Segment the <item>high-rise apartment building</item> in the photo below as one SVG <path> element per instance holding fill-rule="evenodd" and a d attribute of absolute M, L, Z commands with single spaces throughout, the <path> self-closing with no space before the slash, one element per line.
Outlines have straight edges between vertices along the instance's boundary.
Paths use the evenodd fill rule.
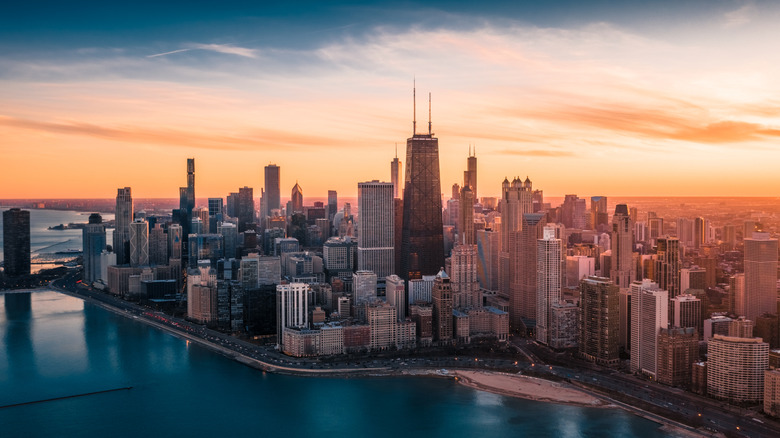
<path fill-rule="evenodd" d="M 308 305 L 309 285 L 302 283 L 277 284 L 276 291 L 277 315 L 277 343 L 283 352 L 283 336 L 284 330 L 289 328 L 300 329 L 305 329 L 309 327 L 308 314 L 309 316 Z"/>
<path fill-rule="evenodd" d="M 693 295 L 687 294 L 682 294 L 670 300 L 672 320 L 671 319 L 672 326 L 684 328 L 688 327 L 695 328 L 700 336 L 703 332 L 703 320 L 702 303 L 700 299 Z"/>
<path fill-rule="evenodd" d="M 507 298 L 511 295 L 512 274 L 517 272 L 512 263 L 518 256 L 519 246 L 512 246 L 511 241 L 519 236 L 515 233 L 522 231 L 523 227 L 523 218 L 525 214 L 533 213 L 533 197 L 532 182 L 527 178 L 524 183 L 517 177 L 510 183 L 506 177 L 502 184 L 502 195 L 499 205 L 501 213 L 501 252 L 499 256 L 499 294 Z M 535 242 L 533 246 L 535 252 Z"/>
<path fill-rule="evenodd" d="M 31 271 L 30 236 L 30 212 L 26 210 L 22 210 L 18 208 L 13 208 L 3 212 L 3 239 L 4 271 L 5 275 L 12 276 L 29 275 Z"/>
<path fill-rule="evenodd" d="M 718 335 L 714 335 L 714 338 L 708 344 L 707 379 L 707 392 L 709 396 L 719 399 L 723 399 L 735 403 L 755 403 L 763 400 L 764 384 L 764 373 L 768 366 L 769 345 L 760 338 L 743 338 Z"/>
<path fill-rule="evenodd" d="M 433 308 L 432 313 L 433 335 L 433 339 L 441 345 L 451 343 L 453 339 L 453 307 L 452 288 L 449 276 L 442 270 L 436 276 L 433 286 L 432 293 Z"/>
<path fill-rule="evenodd" d="M 472 245 L 476 244 L 475 228 L 474 223 L 474 194 L 469 186 L 465 186 L 460 193 L 458 225 L 458 240 L 457 244 L 461 244 Z"/>
<path fill-rule="evenodd" d="M 561 301 L 561 287 L 563 274 L 561 267 L 562 241 L 556 237 L 555 228 L 551 227 L 544 227 L 542 239 L 537 240 L 537 271 L 536 278 L 537 282 L 536 305 L 536 341 L 550 345 L 550 333 L 552 318 L 552 305 Z"/>
<path fill-rule="evenodd" d="M 628 288 L 635 278 L 636 272 L 633 259 L 633 223 L 630 218 L 627 206 L 624 204 L 618 204 L 613 215 L 611 242 L 612 255 L 611 260 L 610 280 L 622 289 Z"/>
<path fill-rule="evenodd" d="M 400 276 L 407 280 L 420 278 L 424 275 L 434 275 L 444 264 L 444 243 L 442 219 L 441 188 L 439 165 L 438 140 L 431 131 L 430 115 L 428 134 L 420 134 L 416 133 L 416 115 L 413 127 L 413 136 L 407 140 L 406 165 L 403 205 Z"/>
<path fill-rule="evenodd" d="M 619 288 L 606 278 L 592 276 L 582 280 L 580 284 L 580 312 L 579 355 L 585 359 L 606 366 L 617 366 L 619 361 Z"/>
<path fill-rule="evenodd" d="M 217 228 L 223 220 L 224 212 L 224 207 L 223 198 L 208 198 L 208 233 L 217 233 Z"/>
<path fill-rule="evenodd" d="M 672 386 L 689 386 L 691 381 L 692 364 L 698 360 L 699 353 L 698 334 L 695 328 L 691 327 L 685 328 L 676 327 L 674 328 L 661 328 L 658 335 L 656 380 L 660 383 Z"/>
<path fill-rule="evenodd" d="M 102 253 L 106 248 L 106 233 L 105 226 L 102 222 L 102 216 L 98 213 L 94 213 L 89 216 L 88 223 L 82 231 L 83 255 L 83 263 L 84 267 L 83 280 L 86 284 L 90 284 L 95 281 L 101 278 L 101 270 L 100 257 Z"/>
<path fill-rule="evenodd" d="M 654 267 L 654 279 L 660 289 L 667 290 L 670 299 L 681 293 L 680 286 L 681 252 L 678 238 L 668 237 L 659 237 L 657 240 L 657 252 Z"/>
<path fill-rule="evenodd" d="M 121 265 L 129 263 L 129 256 L 130 224 L 133 220 L 133 204 L 130 187 L 126 187 L 117 189 L 115 213 L 115 229 L 113 233 L 113 249 L 117 256 L 117 264 Z"/>
<path fill-rule="evenodd" d="M 395 260 L 394 249 L 395 237 L 393 183 L 375 181 L 358 183 L 358 269 L 372 271 L 376 274 L 377 278 L 381 281 L 386 277 L 395 273 Z"/>
<path fill-rule="evenodd" d="M 669 304 L 668 292 L 659 288 L 658 284 L 646 279 L 633 282 L 630 287 L 631 293 L 631 310 L 632 314 L 631 327 L 631 371 L 643 373 L 655 377 L 657 369 L 658 334 L 661 328 L 668 328 Z"/>
<path fill-rule="evenodd" d="M 182 234 L 183 230 L 181 225 L 177 224 L 171 224 L 168 228 L 167 232 L 168 234 L 168 254 L 170 259 L 176 259 L 178 260 L 182 258 Z"/>
<path fill-rule="evenodd" d="M 400 321 L 405 321 L 407 314 L 407 302 L 405 288 L 405 282 L 397 275 L 393 274 L 386 277 L 385 281 L 386 283 L 386 292 L 385 292 L 387 303 L 388 303 L 396 308 L 398 319 Z"/>
<path fill-rule="evenodd" d="M 479 288 L 477 273 L 478 258 L 476 245 L 459 245 L 453 248 L 451 259 L 450 280 L 452 291 L 454 308 L 458 309 L 471 308 L 482 308 L 482 293 Z"/>
<path fill-rule="evenodd" d="M 579 199 L 577 195 L 569 194 L 571 195 L 565 195 L 564 201 L 560 209 L 560 222 L 563 223 L 566 228 L 583 229 L 586 227 L 586 199 Z"/>
<path fill-rule="evenodd" d="M 477 242 L 478 260 L 478 277 L 481 288 L 490 291 L 498 291 L 498 269 L 500 246 L 500 232 L 490 229 L 484 230 L 477 230 L 475 234 Z"/>
<path fill-rule="evenodd" d="M 745 251 L 744 264 L 745 291 L 744 296 L 744 312 L 743 316 L 754 321 L 760 316 L 766 313 L 777 313 L 777 296 L 778 240 L 770 238 L 768 233 L 754 232 L 751 238 L 744 239 L 744 247 Z"/>
<path fill-rule="evenodd" d="M 337 191 L 333 190 L 328 190 L 328 221 L 332 224 L 333 219 L 338 210 L 338 196 Z M 326 234 L 330 235 L 331 231 L 332 230 L 328 229 Z"/>
<path fill-rule="evenodd" d="M 533 325 L 536 318 L 538 279 L 537 259 L 538 255 L 538 240 L 542 238 L 546 215 L 542 213 L 525 213 L 522 218 L 522 231 L 512 233 L 512 238 L 510 242 L 510 251 L 513 256 L 510 264 L 511 274 L 509 304 L 509 322 L 511 330 L 518 330 Z"/>

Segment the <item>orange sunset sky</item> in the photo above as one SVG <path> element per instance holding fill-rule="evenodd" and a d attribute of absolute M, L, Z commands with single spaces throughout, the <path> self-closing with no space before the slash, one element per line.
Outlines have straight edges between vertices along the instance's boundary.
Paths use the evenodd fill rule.
<path fill-rule="evenodd" d="M 626 196 L 778 196 L 780 192 L 780 54 L 774 47 L 780 39 L 779 8 L 766 1 L 685 2 L 654 12 L 636 3 L 620 10 L 586 9 L 574 2 L 559 10 L 505 5 L 473 11 L 469 6 L 362 6 L 336 5 L 298 16 L 295 11 L 236 8 L 224 14 L 190 13 L 175 19 L 163 12 L 155 19 L 134 21 L 143 11 L 128 11 L 126 21 L 110 21 L 99 12 L 68 25 L 37 24 L 31 12 L 13 7 L 0 22 L 0 196 L 0 198 L 113 198 L 117 187 L 132 186 L 134 196 L 175 198 L 185 182 L 185 158 L 196 158 L 196 196 L 224 196 L 245 184 L 260 194 L 263 166 L 272 162 L 281 166 L 283 198 L 298 180 L 306 196 L 325 196 L 329 188 L 354 197 L 358 181 L 389 180 L 389 165 L 397 142 L 400 160 L 405 161 L 405 140 L 412 132 L 412 80 L 416 77 L 418 131 L 427 124 L 427 92 L 432 92 L 433 129 L 440 141 L 442 191 L 461 180 L 470 144 L 477 146 L 480 197 L 498 194 L 503 176 L 528 176 L 548 197 L 568 194 Z"/>

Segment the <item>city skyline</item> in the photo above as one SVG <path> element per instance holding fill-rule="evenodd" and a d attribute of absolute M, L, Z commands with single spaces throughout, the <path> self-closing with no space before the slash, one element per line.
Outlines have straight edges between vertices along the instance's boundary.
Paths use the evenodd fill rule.
<path fill-rule="evenodd" d="M 415 76 L 420 93 L 432 92 L 435 134 L 441 141 L 441 179 L 444 186 L 462 182 L 463 160 L 475 146 L 479 164 L 479 196 L 499 196 L 502 177 L 530 176 L 547 197 L 575 193 L 614 196 L 773 196 L 780 180 L 773 167 L 780 154 L 771 144 L 779 134 L 774 81 L 779 64 L 760 47 L 780 32 L 775 27 L 780 7 L 764 1 L 688 1 L 659 5 L 563 2 L 549 6 L 501 1 L 485 7 L 434 2 L 426 6 L 378 2 L 360 6 L 332 3 L 269 7 L 231 2 L 217 10 L 196 2 L 184 12 L 174 6 L 134 5 L 118 15 L 94 2 L 80 2 L 67 10 L 10 5 L 0 19 L 0 133 L 5 139 L 0 185 L 2 198 L 110 198 L 115 187 L 131 186 L 138 198 L 174 198 L 181 183 L 182 160 L 189 156 L 198 159 L 198 193 L 205 197 L 225 196 L 237 187 L 263 188 L 263 167 L 272 162 L 285 169 L 280 185 L 283 194 L 298 181 L 309 197 L 325 197 L 329 188 L 347 197 L 356 196 L 358 181 L 390 181 L 387 165 L 395 155 L 395 145 L 408 137 L 412 115 L 411 88 Z"/>

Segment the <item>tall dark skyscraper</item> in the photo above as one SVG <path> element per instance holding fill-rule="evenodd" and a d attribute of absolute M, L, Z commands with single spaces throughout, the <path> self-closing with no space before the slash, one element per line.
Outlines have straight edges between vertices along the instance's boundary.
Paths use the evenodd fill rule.
<path fill-rule="evenodd" d="M 270 216 L 272 210 L 280 208 L 280 167 L 274 164 L 270 164 L 264 167 L 265 174 L 263 200 L 264 211 L 262 213 L 264 217 Z"/>
<path fill-rule="evenodd" d="M 102 222 L 102 216 L 98 213 L 92 213 L 89 217 L 87 226 L 82 230 L 83 252 L 83 261 L 84 269 L 83 280 L 89 285 L 100 277 L 101 268 L 100 261 L 100 256 L 106 245 L 106 235 L 105 226 Z"/>
<path fill-rule="evenodd" d="M 332 222 L 334 217 L 338 210 L 338 198 L 337 191 L 333 190 L 328 190 L 328 220 Z"/>
<path fill-rule="evenodd" d="M 416 134 L 416 110 L 413 125 L 413 136 L 407 140 L 406 167 L 403 203 L 403 214 L 400 276 L 407 280 L 420 278 L 424 275 L 435 275 L 444 264 L 444 252 L 438 142 L 437 138 L 433 136 L 430 119 L 430 96 L 428 134 Z"/>
<path fill-rule="evenodd" d="M 115 230 L 113 234 L 113 249 L 117 257 L 116 264 L 120 265 L 129 263 L 130 224 L 133 220 L 133 203 L 130 187 L 117 188 L 115 215 Z"/>
<path fill-rule="evenodd" d="M 471 148 L 467 160 L 467 169 L 464 173 L 464 186 L 469 186 L 473 195 L 473 199 L 474 203 L 479 202 L 477 191 L 477 159 L 475 153 L 475 148 L 472 152 Z"/>
<path fill-rule="evenodd" d="M 30 212 L 26 210 L 22 210 L 18 208 L 13 208 L 3 212 L 3 239 L 4 271 L 6 276 L 13 276 L 26 275 L 30 274 L 31 257 L 30 256 Z"/>
<path fill-rule="evenodd" d="M 189 235 L 191 231 L 192 216 L 192 212 L 195 206 L 195 186 L 194 163 L 194 158 L 187 158 L 187 187 L 180 187 L 179 193 L 180 195 L 180 204 L 178 212 L 179 218 L 179 222 L 183 230 L 183 242 L 186 255 L 186 247 Z"/>
<path fill-rule="evenodd" d="M 243 232 L 249 229 L 254 229 L 254 225 L 249 225 L 255 223 L 253 189 L 245 186 L 245 187 L 239 189 L 238 203 L 237 207 L 238 221 L 238 232 Z"/>

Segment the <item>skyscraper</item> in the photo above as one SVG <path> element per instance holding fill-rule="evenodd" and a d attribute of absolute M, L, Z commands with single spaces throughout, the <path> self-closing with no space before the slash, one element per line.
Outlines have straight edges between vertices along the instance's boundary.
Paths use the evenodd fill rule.
<path fill-rule="evenodd" d="M 393 198 L 400 198 L 401 192 L 401 186 L 402 182 L 401 177 L 401 162 L 397 156 L 397 143 L 396 146 L 396 155 L 391 162 L 391 167 L 390 171 L 391 175 L 391 182 L 393 185 L 394 191 Z"/>
<path fill-rule="evenodd" d="M 478 258 L 477 253 L 477 245 L 458 245 L 452 249 L 450 274 L 453 297 L 453 305 L 455 309 L 470 308 L 482 308 L 482 292 L 480 291 L 477 273 Z"/>
<path fill-rule="evenodd" d="M 442 270 L 435 277 L 432 291 L 433 313 L 433 339 L 440 344 L 448 344 L 452 342 L 453 336 L 453 304 L 452 287 L 448 275 Z"/>
<path fill-rule="evenodd" d="M 606 278 L 598 277 L 589 277 L 580 281 L 580 303 L 581 309 L 579 347 L 579 353 L 583 358 L 601 365 L 612 366 L 619 364 L 619 288 Z"/>
<path fill-rule="evenodd" d="M 130 253 L 130 258 L 129 262 L 132 267 L 149 265 L 149 237 L 148 222 L 143 219 L 137 219 L 130 224 L 130 237 L 129 241 Z"/>
<path fill-rule="evenodd" d="M 593 230 L 606 231 L 608 226 L 607 196 L 593 196 L 591 199 L 591 222 Z"/>
<path fill-rule="evenodd" d="M 224 207 L 223 198 L 208 198 L 208 233 L 216 233 L 218 225 L 223 221 Z"/>
<path fill-rule="evenodd" d="M 358 270 L 372 270 L 381 282 L 388 275 L 394 274 L 395 270 L 394 243 L 395 242 L 393 183 L 375 181 L 358 183 Z"/>
<path fill-rule="evenodd" d="M 292 211 L 287 212 L 288 216 L 290 216 L 295 213 L 303 213 L 303 196 L 302 189 L 297 182 L 294 186 L 291 191 L 291 199 Z"/>
<path fill-rule="evenodd" d="M 413 136 L 407 140 L 406 171 L 403 201 L 403 213 L 400 276 L 405 279 L 418 279 L 425 275 L 434 275 L 444 264 L 444 243 L 443 232 L 438 139 L 432 134 L 429 109 L 429 128 L 427 134 L 417 134 L 416 129 L 416 116 L 413 125 Z"/>
<path fill-rule="evenodd" d="M 459 207 L 458 234 L 458 244 L 472 245 L 476 244 L 476 239 L 474 225 L 474 193 L 469 186 L 466 186 L 461 189 Z"/>
<path fill-rule="evenodd" d="M 238 207 L 238 232 L 243 232 L 248 229 L 252 229 L 255 222 L 253 188 L 244 186 L 246 187 L 239 188 Z"/>
<path fill-rule="evenodd" d="M 269 217 L 272 210 L 280 209 L 280 167 L 274 164 L 270 164 L 264 167 L 265 176 L 264 185 L 263 204 L 265 211 L 263 211 L 263 217 Z"/>
<path fill-rule="evenodd" d="M 654 279 L 658 284 L 661 289 L 668 291 L 670 299 L 680 294 L 680 279 L 681 259 L 679 239 L 670 237 L 659 237 L 657 240 L 657 257 L 654 268 Z"/>
<path fill-rule="evenodd" d="M 507 298 L 511 295 L 510 286 L 512 279 L 512 274 L 518 271 L 512 267 L 511 260 L 516 260 L 518 254 L 513 251 L 510 241 L 516 233 L 522 230 L 524 214 L 533 213 L 533 194 L 531 181 L 527 178 L 524 183 L 517 177 L 510 183 L 506 177 L 502 184 L 502 195 L 499 205 L 501 213 L 501 252 L 499 256 L 499 294 Z M 535 283 L 534 285 L 534 303 L 535 301 Z M 510 326 L 513 320 L 510 316 Z M 533 246 L 535 251 L 535 240 Z"/>
<path fill-rule="evenodd" d="M 755 321 L 758 317 L 766 313 L 777 313 L 777 291 L 778 239 L 771 239 L 768 233 L 753 232 L 752 238 L 743 239 L 745 248 L 744 263 L 745 284 L 744 295 L 744 316 L 748 319 Z"/>
<path fill-rule="evenodd" d="M 510 329 L 517 330 L 532 325 L 536 318 L 537 274 L 538 239 L 543 238 L 543 231 L 546 215 L 542 213 L 525 213 L 522 218 L 522 231 L 514 231 L 510 243 L 510 252 L 512 256 L 510 265 L 511 271 L 510 294 Z"/>
<path fill-rule="evenodd" d="M 473 201 L 475 204 L 479 200 L 477 192 L 477 159 L 475 153 L 475 149 L 472 151 L 470 147 L 469 154 L 467 161 L 467 169 L 464 173 L 464 187 L 469 187 L 473 195 Z"/>
<path fill-rule="evenodd" d="M 633 223 L 630 218 L 627 206 L 624 204 L 617 204 L 613 218 L 611 243 L 612 257 L 612 268 L 610 272 L 610 280 L 619 287 L 624 289 L 629 287 L 635 278 L 636 272 L 633 261 Z"/>
<path fill-rule="evenodd" d="M 120 265 L 129 263 L 130 224 L 133 220 L 133 204 L 130 187 L 117 188 L 115 215 L 115 229 L 113 235 L 113 249 L 117 256 L 117 264 Z"/>
<path fill-rule="evenodd" d="M 668 292 L 659 288 L 658 284 L 646 279 L 642 281 L 636 281 L 631 284 L 631 310 L 632 314 L 631 327 L 631 371 L 643 373 L 655 377 L 657 368 L 657 347 L 658 335 L 661 328 L 668 328 L 669 306 Z"/>
<path fill-rule="evenodd" d="M 536 340 L 549 346 L 550 342 L 549 332 L 551 328 L 552 316 L 552 305 L 558 303 L 561 299 L 562 272 L 561 267 L 562 244 L 560 239 L 556 238 L 554 227 L 544 227 L 543 232 L 543 238 L 537 241 L 537 272 L 536 276 L 537 284 L 535 314 L 536 312 Z"/>
<path fill-rule="evenodd" d="M 106 235 L 105 226 L 102 222 L 102 218 L 99 213 L 94 213 L 89 216 L 88 223 L 82 231 L 83 253 L 83 261 L 84 269 L 83 280 L 86 284 L 90 284 L 101 277 L 101 272 L 100 255 L 106 247 Z"/>
<path fill-rule="evenodd" d="M 30 212 L 26 210 L 22 210 L 18 208 L 13 208 L 3 212 L 3 241 L 4 269 L 5 275 L 10 276 L 29 275 L 31 263 L 30 246 Z"/>
<path fill-rule="evenodd" d="M 332 224 L 333 219 L 338 210 L 338 198 L 337 191 L 333 190 L 328 190 L 328 221 Z M 330 233 L 330 230 L 327 231 Z"/>

